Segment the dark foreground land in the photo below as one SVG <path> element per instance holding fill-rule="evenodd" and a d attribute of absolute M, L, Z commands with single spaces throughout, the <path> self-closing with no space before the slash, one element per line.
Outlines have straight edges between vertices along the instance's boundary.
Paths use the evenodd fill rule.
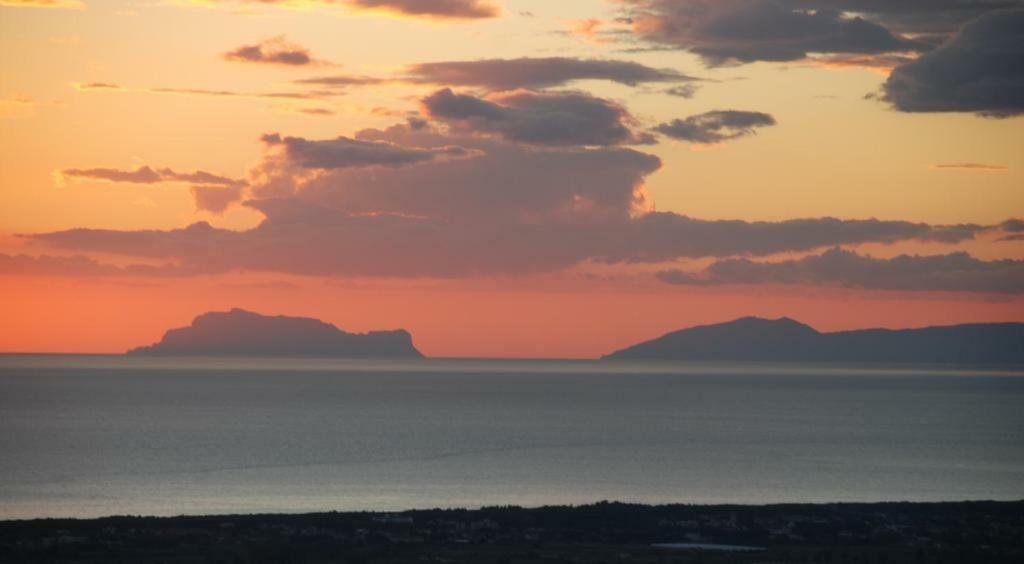
<path fill-rule="evenodd" d="M 651 506 L 605 503 L 587 506 L 529 509 L 506 507 L 477 510 L 434 510 L 384 514 L 360 513 L 155 518 L 119 517 L 91 520 L 45 520 L 0 522 L 0 563 L 45 562 L 76 563 L 397 563 L 401 562 L 500 563 L 550 562 L 693 563 L 1024 563 L 1024 501 L 921 504 L 914 503 L 748 506 Z M 708 544 L 754 548 L 748 552 L 696 545 Z"/>

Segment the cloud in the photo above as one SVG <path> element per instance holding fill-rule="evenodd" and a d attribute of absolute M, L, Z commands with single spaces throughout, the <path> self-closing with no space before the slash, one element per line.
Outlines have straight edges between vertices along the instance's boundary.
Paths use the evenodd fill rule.
<path fill-rule="evenodd" d="M 223 54 L 225 60 L 237 62 L 271 64 L 291 66 L 307 66 L 314 62 L 307 49 L 296 44 L 288 42 L 283 35 L 264 40 L 256 44 L 242 46 Z"/>
<path fill-rule="evenodd" d="M 196 171 L 188 173 L 177 172 L 168 168 L 154 169 L 148 166 L 142 166 L 134 170 L 125 170 L 109 168 L 91 168 L 87 169 L 73 168 L 64 169 L 58 172 L 64 178 L 99 180 L 128 183 L 149 184 L 168 182 L 183 182 L 214 186 L 235 187 L 245 185 L 244 181 L 229 178 L 204 171 Z"/>
<path fill-rule="evenodd" d="M 31 256 L 22 254 L 16 255 L 0 254 L 0 276 L 35 276 L 102 277 L 144 276 L 151 277 L 181 276 L 187 274 L 184 270 L 172 265 L 161 266 L 139 265 L 120 266 L 105 264 L 81 255 L 71 256 Z"/>
<path fill-rule="evenodd" d="M 568 34 L 577 37 L 581 38 L 586 41 L 599 44 L 612 42 L 613 40 L 604 34 L 602 28 L 606 26 L 608 22 L 595 18 L 589 18 L 581 20 L 572 20 L 565 22 L 568 29 Z"/>
<path fill-rule="evenodd" d="M 29 118 L 35 115 L 35 110 L 39 108 L 48 108 L 61 107 L 63 104 L 57 101 L 52 101 L 48 102 L 35 100 L 27 97 L 16 97 L 0 98 L 0 119 L 20 119 Z"/>
<path fill-rule="evenodd" d="M 790 284 L 835 286 L 873 290 L 975 292 L 1024 294 L 1024 261 L 1008 260 L 982 261 L 962 252 L 932 256 L 901 255 L 891 259 L 879 259 L 838 248 L 817 255 L 783 262 L 756 262 L 746 259 L 733 259 L 716 262 L 702 272 L 695 274 L 674 270 L 659 272 L 658 277 L 665 282 L 682 285 L 761 284 Z"/>
<path fill-rule="evenodd" d="M 699 55 L 711 66 L 760 61 L 792 61 L 804 59 L 811 53 L 822 54 L 850 53 L 867 54 L 922 50 L 928 46 L 892 32 L 876 22 L 829 8 L 811 10 L 803 9 L 798 2 L 783 0 L 625 0 L 634 32 L 640 38 L 662 45 L 688 50 Z"/>
<path fill-rule="evenodd" d="M 224 90 L 217 90 L 197 88 L 158 87 L 141 90 L 145 93 L 170 95 L 215 97 L 230 98 L 241 98 L 291 100 L 321 100 L 326 97 L 326 93 L 314 92 L 274 92 L 252 93 Z"/>
<path fill-rule="evenodd" d="M 386 130 L 367 130 L 356 135 L 360 141 L 386 143 L 432 151 L 454 145 L 466 148 L 473 158 L 435 160 L 410 166 L 372 170 L 356 168 L 337 169 L 299 183 L 298 197 L 309 203 L 341 210 L 353 214 L 388 214 L 406 217 L 427 217 L 459 222 L 492 221 L 540 221 L 560 217 L 594 218 L 627 217 L 641 205 L 643 179 L 661 167 L 661 161 L 657 157 L 628 149 L 610 147 L 597 149 L 566 148 L 539 150 L 533 147 L 489 138 L 443 135 L 428 126 L 400 125 Z M 275 162 L 271 159 L 261 164 L 260 169 L 289 170 L 294 165 Z"/>
<path fill-rule="evenodd" d="M 442 121 L 463 131 L 495 136 L 511 141 L 542 146 L 603 146 L 625 144 L 649 143 L 653 140 L 647 135 L 634 133 L 630 127 L 633 119 L 627 110 L 617 103 L 581 92 L 544 92 L 521 90 L 492 94 L 484 98 L 466 94 L 457 94 L 446 88 L 432 94 L 421 101 L 425 114 L 434 119 Z"/>
<path fill-rule="evenodd" d="M 82 91 L 117 91 L 124 90 L 121 86 L 112 83 L 98 82 L 76 82 L 71 84 L 75 90 Z"/>
<path fill-rule="evenodd" d="M 913 61 L 916 57 L 900 54 L 883 53 L 883 54 L 841 54 L 812 57 L 811 62 L 822 67 L 830 69 L 841 69 L 852 68 L 872 70 L 887 75 L 896 67 Z"/>
<path fill-rule="evenodd" d="M 421 18 L 447 20 L 477 20 L 497 17 L 501 15 L 501 9 L 492 0 L 184 0 L 180 3 L 199 6 L 215 6 L 227 4 L 245 4 L 303 9 L 310 8 L 335 8 L 343 6 L 353 9 L 358 12 L 379 13 Z"/>
<path fill-rule="evenodd" d="M 289 152 L 284 138 L 272 135 L 265 156 L 250 175 L 253 198 L 244 203 L 265 217 L 256 228 L 236 232 L 199 223 L 183 229 L 134 231 L 79 229 L 26 235 L 29 239 L 72 253 L 107 253 L 172 262 L 195 274 L 243 270 L 312 275 L 435 277 L 520 274 L 557 271 L 583 263 L 664 263 L 682 258 L 764 256 L 789 251 L 807 252 L 834 246 L 923 240 L 956 243 L 992 227 L 968 225 L 939 226 L 901 221 L 814 218 L 778 222 L 708 221 L 672 213 L 646 211 L 644 181 L 662 165 L 658 158 L 635 150 L 615 147 L 540 148 L 497 139 L 400 125 L 384 130 L 366 130 L 342 142 L 338 154 L 329 140 L 307 152 L 309 140 Z M 356 142 L 373 152 L 380 146 L 432 155 L 452 146 L 463 147 L 473 158 L 431 158 L 398 166 L 353 166 L 347 148 Z"/>
<path fill-rule="evenodd" d="M 472 61 L 452 61 L 415 64 L 408 67 L 409 81 L 457 87 L 476 87 L 494 90 L 538 89 L 564 85 L 576 80 L 605 80 L 632 86 L 644 83 L 669 82 L 683 82 L 695 79 L 671 69 L 659 69 L 628 61 L 561 57 L 535 58 L 524 57 L 515 59 L 487 59 Z"/>
<path fill-rule="evenodd" d="M 230 186 L 224 187 L 197 185 L 190 188 L 197 209 L 208 211 L 215 214 L 222 214 L 233 204 L 242 200 L 244 193 L 244 187 L 240 186 Z"/>
<path fill-rule="evenodd" d="M 330 76 L 312 77 L 293 81 L 297 84 L 313 85 L 338 88 L 336 87 L 342 87 L 375 85 L 389 82 L 388 80 L 379 78 L 362 76 L 335 75 L 337 76 Z"/>
<path fill-rule="evenodd" d="M 481 19 L 498 17 L 501 13 L 500 8 L 494 3 L 488 0 L 349 0 L 350 5 L 358 8 L 391 12 L 404 15 L 446 19 Z"/>
<path fill-rule="evenodd" d="M 999 226 L 1002 230 L 1010 232 L 1024 232 L 1024 220 L 1018 219 L 1010 219 L 1005 221 Z"/>
<path fill-rule="evenodd" d="M 523 89 L 540 89 L 566 85 L 577 80 L 604 80 L 632 86 L 648 83 L 675 83 L 701 80 L 670 69 L 654 68 L 630 61 L 560 57 L 536 58 L 525 57 L 514 59 L 485 59 L 470 61 L 448 61 L 412 64 L 407 67 L 404 74 L 389 78 L 349 75 L 322 76 L 296 80 L 294 83 L 337 88 L 395 83 L 422 84 L 479 88 L 491 91 L 503 91 Z"/>
<path fill-rule="evenodd" d="M 1008 219 L 998 226 L 998 230 L 1002 231 L 1004 234 L 996 240 L 1000 242 L 1009 242 L 1024 241 L 1024 220 L 1018 219 Z"/>
<path fill-rule="evenodd" d="M 693 97 L 697 92 L 699 88 L 694 84 L 688 84 L 684 85 L 676 86 L 665 90 L 664 93 L 671 96 L 688 99 Z"/>
<path fill-rule="evenodd" d="M 985 116 L 1004 118 L 1024 113 L 1024 8 L 990 13 L 969 22 L 947 43 L 911 62 L 895 68 L 883 86 L 884 98 L 897 110 L 905 112 L 974 112 Z"/>
<path fill-rule="evenodd" d="M 63 249 L 179 261 L 191 272 L 208 273 L 242 270 L 296 274 L 395 277 L 452 277 L 482 275 L 515 275 L 562 270 L 587 261 L 618 263 L 658 263 L 676 259 L 748 253 L 760 256 L 790 250 L 812 250 L 823 245 L 912 239 L 914 234 L 926 235 L 930 227 L 894 222 L 821 220 L 759 225 L 745 222 L 703 221 L 673 214 L 635 219 L 594 219 L 565 217 L 529 221 L 500 217 L 464 217 L 445 219 L 389 213 L 350 213 L 331 206 L 312 204 L 295 197 L 248 202 L 267 218 L 255 229 L 238 232 L 214 228 L 203 222 L 172 231 L 124 231 L 81 229 L 33 235 L 32 239 Z"/>
<path fill-rule="evenodd" d="M 716 110 L 688 117 L 684 119 L 677 119 L 659 125 L 653 130 L 674 139 L 689 141 L 702 144 L 714 144 L 755 134 L 757 128 L 773 126 L 777 123 L 773 116 L 759 112 L 728 110 Z"/>
<path fill-rule="evenodd" d="M 229 178 L 204 171 L 184 172 L 177 172 L 169 168 L 152 168 L 148 166 L 142 166 L 134 170 L 125 170 L 109 168 L 91 168 L 85 169 L 75 168 L 63 169 L 57 173 L 60 182 L 70 179 L 87 180 L 98 180 L 117 183 L 127 183 L 151 185 L 161 183 L 181 183 L 192 184 L 191 191 L 196 208 L 218 214 L 223 213 L 232 204 L 241 200 L 247 185 L 246 181 Z"/>
<path fill-rule="evenodd" d="M 454 158 L 470 156 L 470 151 L 460 146 L 449 146 L 433 149 L 406 147 L 383 141 L 363 141 L 342 136 L 328 140 L 310 140 L 298 137 L 282 137 L 277 133 L 264 135 L 262 139 L 267 146 L 282 148 L 289 163 L 298 167 L 308 169 L 332 169 L 373 166 L 398 167 L 443 158 Z"/>
<path fill-rule="evenodd" d="M 80 0 L 0 0 L 0 6 L 35 8 L 62 9 L 86 9 L 86 4 Z"/>
<path fill-rule="evenodd" d="M 992 10 L 1024 6 L 1024 1 L 1020 0 L 788 0 L 791 6 L 806 9 L 818 9 L 825 7 L 855 13 L 864 14 L 893 30 L 903 33 L 911 34 L 918 38 L 943 37 L 953 33 L 965 22 Z"/>
<path fill-rule="evenodd" d="M 931 168 L 939 170 L 955 170 L 970 171 L 993 172 L 1002 172 L 1008 170 L 1009 166 L 984 163 L 976 163 L 966 162 L 964 163 L 938 163 L 931 165 Z"/>
<path fill-rule="evenodd" d="M 141 88 L 130 88 L 111 83 L 93 82 L 76 82 L 71 84 L 76 91 L 98 93 L 135 93 L 178 96 L 191 96 L 221 98 L 227 99 L 242 98 L 261 100 L 290 100 L 299 102 L 308 101 L 321 101 L 337 95 L 337 92 L 325 91 L 308 91 L 302 92 L 288 91 L 266 92 L 248 92 L 199 88 L 163 87 Z"/>

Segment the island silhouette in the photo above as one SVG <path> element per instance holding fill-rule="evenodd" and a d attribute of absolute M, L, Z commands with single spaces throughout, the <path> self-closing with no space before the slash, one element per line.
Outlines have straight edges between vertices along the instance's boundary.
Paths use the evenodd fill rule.
<path fill-rule="evenodd" d="M 152 345 L 140 347 L 128 351 L 128 355 L 235 356 L 328 357 L 337 358 L 419 358 L 423 356 L 414 346 L 411 334 L 405 330 L 377 331 L 361 334 L 345 332 L 331 324 L 312 318 L 277 316 L 267 316 L 236 308 L 226 312 L 209 312 L 196 317 L 190 326 L 168 330 L 160 341 Z"/>
<path fill-rule="evenodd" d="M 808 362 L 895 362 L 918 363 L 1011 364 L 1024 362 L 1024 323 L 989 323 L 893 330 L 889 329 L 871 329 L 825 333 L 790 318 L 772 319 L 746 317 L 729 322 L 683 329 L 612 353 L 603 358 L 615 360 L 710 360 Z"/>

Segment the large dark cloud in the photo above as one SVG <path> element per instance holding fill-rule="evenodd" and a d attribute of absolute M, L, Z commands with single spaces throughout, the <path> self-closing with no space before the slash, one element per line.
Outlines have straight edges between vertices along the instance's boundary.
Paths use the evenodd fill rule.
<path fill-rule="evenodd" d="M 974 112 L 995 117 L 1007 117 L 1024 113 L 1024 8 L 990 13 L 968 23 L 947 43 L 911 62 L 894 69 L 884 86 L 884 97 L 898 110 L 906 112 Z"/>
<path fill-rule="evenodd" d="M 34 276 L 87 277 L 128 277 L 133 276 L 154 277 L 183 276 L 189 274 L 185 270 L 173 265 L 157 266 L 138 264 L 121 266 L 102 263 L 91 258 L 79 255 L 71 256 L 31 256 L 22 254 L 16 255 L 0 254 L 0 275 Z"/>
<path fill-rule="evenodd" d="M 291 66 L 304 66 L 312 64 L 313 60 L 307 48 L 288 42 L 282 35 L 255 44 L 244 45 L 228 52 L 224 53 L 223 57 L 228 61 L 254 63 L 273 64 Z"/>
<path fill-rule="evenodd" d="M 840 243 L 889 242 L 930 236 L 932 226 L 899 222 L 820 220 L 761 224 L 736 221 L 705 221 L 672 214 L 626 218 L 600 219 L 559 215 L 553 218 L 529 220 L 489 216 L 444 219 L 388 213 L 351 213 L 328 206 L 312 204 L 297 198 L 254 201 L 249 204 L 267 216 L 259 227 L 241 232 L 217 229 L 203 223 L 172 231 L 121 231 L 82 229 L 35 235 L 32 239 L 65 249 L 179 261 L 192 272 L 215 273 L 238 269 L 312 275 L 439 277 L 540 272 L 563 269 L 585 261 L 613 263 L 657 263 L 674 259 L 747 254 L 760 256 L 790 250 L 809 250 Z"/>
<path fill-rule="evenodd" d="M 811 10 L 804 9 L 799 2 L 783 0 L 625 0 L 631 8 L 629 15 L 636 34 L 646 40 L 691 51 L 701 56 L 711 65 L 760 61 L 791 61 L 803 59 L 810 54 L 860 53 L 865 54 L 922 50 L 926 45 L 892 32 L 881 24 L 827 7 Z"/>
<path fill-rule="evenodd" d="M 455 61 L 424 63 L 409 66 L 408 73 L 411 81 L 450 86 L 477 87 L 493 90 L 537 89 L 564 85 L 575 80 L 605 80 L 633 86 L 645 83 L 690 81 L 695 79 L 671 69 L 657 69 L 630 61 L 551 57 L 545 58 L 489 59 L 470 61 Z"/>
<path fill-rule="evenodd" d="M 921 256 L 901 255 L 891 259 L 876 258 L 837 248 L 821 254 L 783 262 L 756 262 L 746 259 L 733 259 L 716 262 L 702 272 L 695 274 L 675 270 L 658 273 L 659 278 L 668 283 L 686 285 L 759 284 L 787 284 L 820 285 L 879 290 L 976 292 L 989 293 L 1024 293 L 1024 261 L 1016 260 L 982 261 L 962 252 L 942 255 Z"/>
<path fill-rule="evenodd" d="M 252 175 L 254 199 L 246 204 L 266 216 L 258 227 L 243 231 L 221 230 L 204 223 L 169 231 L 125 231 L 82 229 L 31 235 L 30 239 L 68 251 L 109 253 L 173 262 L 189 272 L 214 273 L 238 269 L 314 275 L 425 276 L 447 277 L 556 271 L 588 261 L 610 263 L 661 263 L 682 258 L 764 256 L 786 251 L 810 251 L 833 246 L 920 240 L 961 242 L 988 228 L 970 225 L 938 226 L 901 221 L 818 218 L 777 222 L 707 221 L 670 213 L 645 212 L 643 185 L 646 177 L 661 166 L 658 158 L 628 149 L 610 147 L 542 149 L 499 139 L 443 134 L 427 127 L 402 126 L 361 132 L 352 140 L 368 144 L 381 143 L 432 153 L 444 147 L 459 146 L 473 153 L 473 158 L 433 159 L 398 167 L 372 166 L 314 169 L 303 167 L 304 154 L 270 151 Z M 279 182 L 280 176 L 291 176 L 284 190 Z"/>
<path fill-rule="evenodd" d="M 649 143 L 653 140 L 647 135 L 634 133 L 630 127 L 633 120 L 627 109 L 617 103 L 581 92 L 551 92 L 520 90 L 495 94 L 482 98 L 467 94 L 458 94 L 449 89 L 441 89 L 422 100 L 423 110 L 432 118 L 480 134 L 498 136 L 510 141 L 545 146 L 603 146 L 625 144 Z"/>
<path fill-rule="evenodd" d="M 937 39 L 952 34 L 965 22 L 992 10 L 1024 6 L 1024 0 L 788 0 L 792 6 L 807 9 L 818 9 L 825 7 L 857 13 L 864 14 L 896 31 L 930 39 Z"/>
<path fill-rule="evenodd" d="M 757 128 L 777 125 L 774 117 L 765 113 L 748 111 L 728 110 L 716 110 L 688 117 L 684 119 L 676 119 L 659 125 L 653 130 L 674 139 L 704 144 L 713 144 L 735 139 L 741 137 L 755 134 Z"/>

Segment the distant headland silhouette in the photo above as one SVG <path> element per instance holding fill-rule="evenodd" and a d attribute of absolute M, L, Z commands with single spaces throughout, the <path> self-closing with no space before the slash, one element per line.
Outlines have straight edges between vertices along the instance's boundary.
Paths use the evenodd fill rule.
<path fill-rule="evenodd" d="M 790 318 L 772 319 L 745 317 L 727 322 L 684 329 L 605 355 L 602 360 L 673 360 L 815 362 L 871 362 L 977 364 L 1024 364 L 1024 323 L 984 323 L 910 329 L 870 329 L 824 333 Z M 361 334 L 345 332 L 333 325 L 313 318 L 262 315 L 236 308 L 226 312 L 209 312 L 196 317 L 190 326 L 168 330 L 158 343 L 129 350 L 128 355 L 173 356 L 219 356 L 365 358 L 423 358 L 414 345 L 412 336 L 406 330 L 378 331 Z"/>
<path fill-rule="evenodd" d="M 729 322 L 680 330 L 607 355 L 604 359 L 625 360 L 731 360 L 735 361 L 862 362 L 963 363 L 1024 363 L 1024 323 L 999 323 L 971 324 L 903 330 L 875 329 L 822 333 L 809 326 L 789 318 L 769 319 L 746 317 Z"/>
<path fill-rule="evenodd" d="M 233 309 L 227 312 L 209 312 L 196 317 L 190 326 L 167 331 L 160 342 L 128 351 L 129 355 L 234 356 L 330 357 L 335 358 L 418 358 L 423 356 L 414 346 L 412 336 L 404 330 L 370 332 L 363 334 L 348 333 L 331 324 L 313 318 L 266 316 L 240 309 Z"/>

